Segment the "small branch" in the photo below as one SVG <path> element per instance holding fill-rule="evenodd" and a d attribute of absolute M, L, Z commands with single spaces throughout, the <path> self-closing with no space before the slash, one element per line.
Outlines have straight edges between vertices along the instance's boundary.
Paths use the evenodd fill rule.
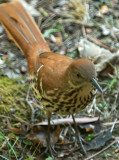
<path fill-rule="evenodd" d="M 15 120 L 21 123 L 24 123 L 25 125 L 30 126 L 30 123 L 29 123 L 22 119 L 14 115 Z"/>
<path fill-rule="evenodd" d="M 112 126 L 114 122 L 108 122 L 107 123 L 103 123 L 101 124 L 105 127 L 110 126 Z M 116 121 L 115 124 L 119 124 L 119 121 Z"/>
<path fill-rule="evenodd" d="M 65 118 L 61 119 L 51 120 L 50 124 L 51 122 L 51 126 L 52 125 L 68 124 L 73 124 L 73 119 L 71 118 Z M 100 118 L 96 117 L 91 118 L 85 117 L 83 118 L 75 118 L 76 123 L 78 124 L 82 124 L 94 122 L 98 120 Z M 46 122 L 42 122 L 35 124 L 36 125 L 48 125 L 48 123 Z"/>
<path fill-rule="evenodd" d="M 113 130 L 115 126 L 117 119 L 116 117 L 115 121 L 114 121 L 110 131 L 112 133 Z"/>
<path fill-rule="evenodd" d="M 102 43 L 100 40 L 87 35 L 87 39 L 96 44 L 97 45 L 98 45 L 102 47 L 111 51 L 112 52 L 116 52 L 116 49 L 110 47 Z"/>
<path fill-rule="evenodd" d="M 14 119 L 10 117 L 9 116 L 1 115 L 0 115 L 0 118 L 10 119 Z"/>
<path fill-rule="evenodd" d="M 95 157 L 106 150 L 110 147 L 117 142 L 119 141 L 117 139 L 115 140 L 110 144 L 106 147 L 93 155 L 88 157 L 89 158 L 83 159 L 85 160 L 89 160 Z"/>
<path fill-rule="evenodd" d="M 87 39 L 86 31 L 85 30 L 85 26 L 83 24 L 81 27 L 82 33 L 84 38 Z"/>
<path fill-rule="evenodd" d="M 32 112 L 31 115 L 31 121 L 33 124 L 34 119 L 34 116 L 35 112 L 34 108 L 32 104 L 34 103 L 30 100 L 29 99 L 30 88 L 28 88 L 26 99 L 27 104 L 30 106 Z"/>

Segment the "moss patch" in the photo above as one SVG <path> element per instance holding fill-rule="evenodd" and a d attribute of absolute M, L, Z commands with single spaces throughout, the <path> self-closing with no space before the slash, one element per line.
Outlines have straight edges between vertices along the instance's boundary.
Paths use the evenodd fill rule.
<path fill-rule="evenodd" d="M 28 118 L 30 115 L 30 108 L 26 102 L 26 98 L 28 87 L 26 84 L 21 84 L 18 79 L 9 79 L 8 77 L 0 76 L 0 114 L 8 116 L 12 115 L 14 111 L 14 113 L 15 115 L 24 119 L 28 119 Z"/>

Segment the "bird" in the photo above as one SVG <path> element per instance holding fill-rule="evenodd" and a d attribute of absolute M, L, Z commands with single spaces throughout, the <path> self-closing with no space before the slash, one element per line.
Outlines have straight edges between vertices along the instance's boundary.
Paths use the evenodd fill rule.
<path fill-rule="evenodd" d="M 32 90 L 34 95 L 38 101 L 44 108 L 46 112 L 48 119 L 48 148 L 51 155 L 52 153 L 51 149 L 50 134 L 50 122 L 52 113 L 66 115 L 72 115 L 73 120 L 75 124 L 75 119 L 73 114 L 78 112 L 84 109 L 93 99 L 95 95 L 97 88 L 102 94 L 102 89 L 96 79 L 96 70 L 94 64 L 89 59 L 85 58 L 72 59 L 64 55 L 52 52 L 49 47 L 47 42 L 43 37 L 40 30 L 34 20 L 31 16 L 25 9 L 20 2 L 16 1 L 0 4 L 0 21 L 4 27 L 8 36 L 11 40 L 15 42 L 19 49 L 22 51 L 26 58 L 28 66 L 30 86 Z"/>

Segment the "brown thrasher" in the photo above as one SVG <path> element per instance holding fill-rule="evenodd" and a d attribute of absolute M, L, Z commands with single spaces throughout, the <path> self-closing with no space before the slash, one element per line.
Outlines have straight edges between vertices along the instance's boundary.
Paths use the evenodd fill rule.
<path fill-rule="evenodd" d="M 24 54 L 27 60 L 28 64 L 29 73 L 30 85 L 36 98 L 38 99 L 40 104 L 45 108 L 48 116 L 48 147 L 51 154 L 50 141 L 50 136 L 49 134 L 51 113 L 66 114 L 64 115 L 71 114 L 74 120 L 73 113 L 77 112 L 85 108 L 87 104 L 91 102 L 95 94 L 95 90 L 93 86 L 94 86 L 101 92 L 103 91 L 95 79 L 96 73 L 94 65 L 91 61 L 85 58 L 81 58 L 76 60 L 73 60 L 63 55 L 58 54 L 51 52 L 51 51 L 47 43 L 44 39 L 38 27 L 30 15 L 26 11 L 22 5 L 18 2 L 9 2 L 11 3 L 0 4 L 0 20 L 2 24 L 5 28 L 9 37 L 14 41 Z"/>

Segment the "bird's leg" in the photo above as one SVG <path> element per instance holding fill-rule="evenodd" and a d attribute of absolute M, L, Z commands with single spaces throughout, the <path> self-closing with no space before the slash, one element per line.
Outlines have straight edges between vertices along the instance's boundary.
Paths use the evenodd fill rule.
<path fill-rule="evenodd" d="M 50 122 L 51 120 L 51 113 L 49 112 L 47 113 L 48 117 L 48 132 L 47 143 L 50 156 L 54 159 L 52 160 L 56 160 L 55 159 L 53 155 L 52 150 L 55 152 L 56 151 L 52 148 L 51 139 L 51 133 L 50 135 L 51 131 L 50 129 L 51 129 L 50 125 L 51 126 Z"/>
<path fill-rule="evenodd" d="M 50 127 L 51 113 L 50 112 L 46 113 L 48 114 L 48 135 L 47 139 L 48 149 L 51 157 L 53 157 L 51 146 L 51 142 L 50 133 Z"/>
<path fill-rule="evenodd" d="M 76 123 L 75 119 L 73 114 L 72 113 L 72 118 L 74 123 L 75 131 L 75 135 L 78 141 L 79 141 L 79 145 L 80 144 L 83 151 L 86 156 L 87 154 L 87 153 L 84 146 L 82 142 L 82 138 L 79 131 L 77 126 Z"/>

